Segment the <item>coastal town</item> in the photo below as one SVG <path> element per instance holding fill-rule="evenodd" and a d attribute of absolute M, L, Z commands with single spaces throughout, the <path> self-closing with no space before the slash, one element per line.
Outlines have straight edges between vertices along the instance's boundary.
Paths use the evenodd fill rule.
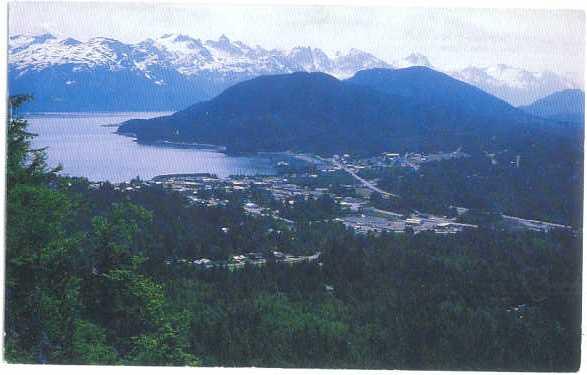
<path fill-rule="evenodd" d="M 246 215 L 265 217 L 285 225 L 290 229 L 295 229 L 296 220 L 284 214 L 282 207 L 292 210 L 304 202 L 325 198 L 335 203 L 335 214 L 318 220 L 341 224 L 357 233 L 378 235 L 384 232 L 403 233 L 418 233 L 427 231 L 440 235 L 450 235 L 466 230 L 474 230 L 478 228 L 477 224 L 463 221 L 463 216 L 470 210 L 462 207 L 454 207 L 455 215 L 451 217 L 426 213 L 413 209 L 401 213 L 374 207 L 373 196 L 377 195 L 385 199 L 402 199 L 396 193 L 381 190 L 377 185 L 377 180 L 367 180 L 359 176 L 362 172 L 379 168 L 397 167 L 417 169 L 424 163 L 455 158 L 467 158 L 460 149 L 452 152 L 428 155 L 413 153 L 399 154 L 389 152 L 365 159 L 353 158 L 349 155 L 335 155 L 330 158 L 323 158 L 315 155 L 284 153 L 273 155 L 278 173 L 274 175 L 235 176 L 222 178 L 209 174 L 183 174 L 158 176 L 149 181 L 136 181 L 117 185 L 116 189 L 131 191 L 151 184 L 183 194 L 190 204 L 211 207 L 223 207 L 236 198 Z M 214 268 L 241 268 L 246 264 L 261 265 L 267 260 L 259 254 L 237 254 L 238 258 L 222 263 L 216 263 L 205 259 L 185 260 L 205 269 Z M 513 229 L 546 232 L 553 229 L 569 229 L 563 225 L 502 215 L 503 222 Z M 312 260 L 278 253 L 274 258 L 279 262 L 292 264 Z"/>

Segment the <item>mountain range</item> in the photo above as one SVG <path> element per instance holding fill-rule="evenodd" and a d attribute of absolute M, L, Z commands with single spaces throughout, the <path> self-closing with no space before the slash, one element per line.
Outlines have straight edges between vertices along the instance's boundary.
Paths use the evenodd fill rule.
<path fill-rule="evenodd" d="M 447 72 L 453 77 L 478 87 L 491 94 L 509 102 L 511 104 L 517 106 L 526 105 L 531 103 L 554 92 L 579 88 L 579 85 L 567 76 L 548 71 L 534 72 L 502 64 L 497 65 L 488 67 L 468 67 L 462 70 Z"/>
<path fill-rule="evenodd" d="M 576 130 L 572 133 L 550 121 L 533 116 L 478 88 L 426 67 L 410 67 L 396 70 L 379 68 L 361 71 L 349 79 L 340 80 L 328 74 L 299 72 L 290 74 L 262 76 L 236 84 L 211 100 L 199 102 L 172 115 L 148 120 L 130 120 L 119 126 L 119 133 L 133 135 L 141 142 L 156 142 L 160 141 L 201 143 L 227 146 L 228 152 L 283 151 L 287 150 L 325 154 L 346 152 L 370 154 L 391 150 L 403 152 L 450 150 L 461 148 L 466 152 L 493 152 L 505 149 L 513 150 L 539 146 L 544 150 L 550 150 L 549 144 L 576 143 L 580 136 Z"/>
<path fill-rule="evenodd" d="M 388 63 L 364 51 L 352 49 L 345 53 L 338 53 L 331 57 L 318 48 L 296 47 L 290 50 L 265 49 L 259 46 L 252 47 L 240 41 L 233 41 L 223 35 L 217 40 L 202 40 L 179 34 L 169 34 L 135 43 L 124 43 L 114 39 L 97 37 L 84 42 L 71 38 L 59 38 L 49 34 L 36 35 L 15 35 L 10 37 L 8 45 L 9 71 L 8 77 L 10 94 L 32 93 L 36 99 L 27 110 L 38 111 L 171 110 L 184 108 L 193 103 L 212 98 L 234 84 L 262 75 L 291 73 L 301 71 L 326 73 L 340 79 L 348 78 L 358 71 L 376 68 L 403 68 L 411 66 L 433 67 L 426 56 L 414 53 L 402 59 Z M 472 84 L 515 105 L 527 104 L 555 91 L 578 87 L 570 78 L 550 72 L 532 72 L 503 65 L 495 67 L 471 67 L 463 70 L 447 72 L 451 76 Z"/>

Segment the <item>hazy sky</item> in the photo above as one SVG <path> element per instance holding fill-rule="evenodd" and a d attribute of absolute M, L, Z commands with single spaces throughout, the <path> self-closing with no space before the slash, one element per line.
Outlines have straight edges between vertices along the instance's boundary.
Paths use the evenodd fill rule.
<path fill-rule="evenodd" d="M 379 7 L 368 8 L 289 6 L 221 6 L 215 7 L 163 4 L 156 5 L 124 3 L 53 3 L 10 3 L 9 8 L 9 34 L 49 32 L 82 40 L 97 36 L 111 37 L 126 42 L 134 42 L 168 33 L 181 33 L 203 39 L 216 39 L 222 34 L 251 45 L 260 45 L 266 48 L 289 48 L 300 45 L 318 47 L 331 54 L 338 50 L 345 51 L 353 47 L 367 51 L 389 62 L 415 52 L 426 55 L 434 66 L 444 70 L 460 68 L 471 65 L 484 66 L 501 63 L 533 70 L 549 70 L 568 74 L 583 83 L 585 36 L 585 14 L 581 11 L 530 10 L 444 9 Z"/>

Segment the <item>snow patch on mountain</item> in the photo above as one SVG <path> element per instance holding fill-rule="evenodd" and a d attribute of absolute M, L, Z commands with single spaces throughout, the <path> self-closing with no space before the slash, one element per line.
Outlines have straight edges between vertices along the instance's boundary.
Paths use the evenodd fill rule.
<path fill-rule="evenodd" d="M 447 72 L 453 77 L 476 86 L 486 91 L 507 101 L 516 106 L 528 104 L 553 92 L 580 87 L 575 81 L 568 77 L 548 71 L 540 72 L 534 72 L 502 64 L 494 66 L 482 67 L 468 67 L 459 71 Z"/>
<path fill-rule="evenodd" d="M 397 69 L 410 67 L 415 66 L 422 66 L 432 68 L 431 64 L 427 57 L 421 54 L 417 53 L 413 53 L 400 60 L 394 61 L 392 65 Z"/>
<path fill-rule="evenodd" d="M 73 76 L 63 76 L 63 84 L 70 87 L 76 79 L 76 73 L 100 70 L 107 72 L 122 72 L 147 79 L 156 87 L 175 84 L 184 85 L 204 79 L 208 82 L 206 92 L 215 95 L 230 84 L 260 75 L 289 73 L 299 71 L 324 72 L 341 79 L 349 78 L 358 71 L 375 68 L 404 68 L 412 66 L 433 67 L 428 58 L 419 52 L 411 54 L 390 64 L 367 52 L 354 48 L 345 53 L 337 52 L 332 58 L 320 49 L 307 46 L 299 46 L 290 50 L 266 49 L 259 46 L 252 47 L 240 41 L 233 41 L 223 34 L 218 40 L 202 40 L 181 34 L 166 34 L 154 39 L 149 39 L 133 44 L 126 44 L 114 39 L 97 37 L 84 42 L 69 38 L 57 37 L 51 34 L 36 35 L 15 35 L 10 37 L 8 45 L 9 69 L 9 79 L 12 85 L 22 81 L 25 89 L 36 85 L 26 81 L 28 76 L 38 80 L 40 74 L 50 68 L 59 68 L 61 73 L 69 71 Z M 580 87 L 572 79 L 552 72 L 533 72 L 502 64 L 488 67 L 470 67 L 460 70 L 445 72 L 455 78 L 476 86 L 515 105 L 523 105 L 556 91 Z"/>
<path fill-rule="evenodd" d="M 240 41 L 232 41 L 223 34 L 218 40 L 202 41 L 183 34 L 167 34 L 155 39 L 148 39 L 135 44 L 125 44 L 110 38 L 93 38 L 84 43 L 71 38 L 61 39 L 49 34 L 37 36 L 17 35 L 9 39 L 9 67 L 19 75 L 32 71 L 40 71 L 51 66 L 70 64 L 75 65 L 80 69 L 92 69 L 98 66 L 111 70 L 132 69 L 142 71 L 148 76 L 153 67 L 174 69 L 182 75 L 189 76 L 204 73 L 238 73 L 250 75 L 285 73 L 300 71 L 322 71 L 344 79 L 359 70 L 377 67 L 392 67 L 368 53 L 353 48 L 346 54 L 339 54 L 332 60 L 320 49 L 308 47 L 296 47 L 289 51 L 267 50 L 260 47 L 251 47 Z"/>

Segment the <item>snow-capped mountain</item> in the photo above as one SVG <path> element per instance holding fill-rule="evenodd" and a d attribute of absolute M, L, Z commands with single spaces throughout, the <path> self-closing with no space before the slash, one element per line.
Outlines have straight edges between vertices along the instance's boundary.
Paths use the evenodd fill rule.
<path fill-rule="evenodd" d="M 533 72 L 499 63 L 499 65 L 487 67 L 469 67 L 459 71 L 447 72 L 453 77 L 476 86 L 490 93 L 507 101 L 516 106 L 529 104 L 554 92 L 568 89 L 579 88 L 578 84 L 568 77 L 548 71 L 540 72 Z"/>
<path fill-rule="evenodd" d="M 321 71 L 342 79 L 350 77 L 357 71 L 374 68 L 400 68 L 418 65 L 432 67 L 427 57 L 421 54 L 413 54 L 390 64 L 366 52 L 356 49 L 330 57 L 319 48 L 297 47 L 290 50 L 265 49 L 259 46 L 252 47 L 240 41 L 233 41 L 223 35 L 217 40 L 202 40 L 179 34 L 167 34 L 160 37 L 130 44 L 109 38 L 96 37 L 84 42 L 69 38 L 59 38 L 49 34 L 37 35 L 18 35 L 9 37 L 9 89 L 11 94 L 32 93 L 36 98 L 29 110 L 59 111 L 126 110 L 161 110 L 180 109 L 201 100 L 209 99 L 234 83 L 260 75 L 289 73 L 299 71 Z M 494 68 L 469 68 L 455 72 L 449 72 L 452 76 L 477 86 L 516 105 L 525 104 L 554 91 L 576 87 L 572 81 L 552 73 L 533 73 L 501 65 Z"/>
<path fill-rule="evenodd" d="M 238 41 L 233 41 L 223 35 L 217 40 L 202 40 L 179 34 L 167 34 L 155 39 L 147 39 L 135 44 L 128 44 L 109 38 L 93 38 L 85 42 L 69 38 L 58 38 L 50 34 L 38 35 L 16 35 L 9 38 L 9 86 L 11 94 L 28 92 L 36 95 L 33 110 L 127 110 L 150 109 L 178 109 L 215 95 L 234 83 L 260 75 L 287 73 L 299 71 L 322 71 L 340 78 L 351 77 L 356 71 L 377 67 L 392 68 L 389 64 L 363 51 L 352 49 L 346 54 L 338 54 L 332 59 L 318 48 L 298 47 L 288 51 L 252 47 Z"/>
<path fill-rule="evenodd" d="M 516 106 L 528 104 L 554 92 L 569 89 L 579 88 L 578 84 L 570 78 L 550 71 L 534 72 L 502 64 L 484 67 L 470 67 L 460 70 L 447 71 L 446 73 L 457 79 L 473 85 Z M 392 65 L 397 69 L 413 66 L 423 66 L 439 70 L 434 68 L 427 57 L 418 53 L 413 53 L 403 59 L 394 61 Z"/>
<path fill-rule="evenodd" d="M 427 57 L 419 53 L 413 53 L 402 59 L 394 61 L 392 65 L 397 69 L 410 67 L 415 66 L 422 66 L 432 68 L 431 64 Z"/>
<path fill-rule="evenodd" d="M 9 60 L 11 68 L 20 74 L 30 71 L 39 71 L 52 66 L 67 64 L 79 65 L 77 69 L 90 69 L 100 65 L 111 70 L 132 69 L 148 74 L 150 67 L 171 68 L 186 76 L 194 75 L 206 71 L 233 73 L 264 74 L 285 73 L 297 71 L 322 71 L 341 78 L 347 78 L 359 70 L 377 67 L 391 67 L 390 65 L 368 53 L 353 48 L 346 54 L 338 53 L 334 59 L 329 58 L 321 49 L 306 47 L 296 47 L 289 51 L 275 50 L 267 50 L 257 46 L 253 48 L 239 41 L 232 41 L 223 35 L 216 41 L 212 40 L 202 41 L 182 34 L 167 34 L 155 39 L 148 39 L 136 44 L 125 44 L 116 40 L 107 38 L 93 38 L 84 43 L 71 38 L 59 39 L 50 34 L 37 36 L 20 35 L 9 37 Z"/>
<path fill-rule="evenodd" d="M 345 78 L 349 78 L 358 71 L 367 69 L 380 68 L 393 68 L 391 65 L 377 58 L 371 54 L 362 51 L 354 48 L 352 48 L 347 54 L 337 53 L 333 61 L 334 62 L 334 66 L 332 70 L 326 72 L 340 79 Z M 356 68 L 361 67 L 360 70 Z"/>

